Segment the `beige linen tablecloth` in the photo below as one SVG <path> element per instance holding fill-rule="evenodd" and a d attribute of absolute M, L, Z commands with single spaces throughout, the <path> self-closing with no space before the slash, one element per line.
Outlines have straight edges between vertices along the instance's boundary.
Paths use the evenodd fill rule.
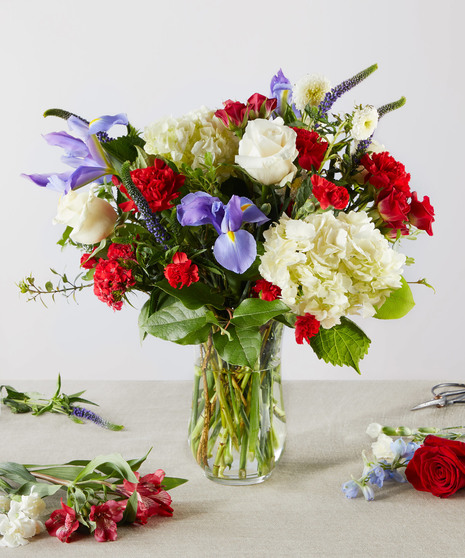
<path fill-rule="evenodd" d="M 361 451 L 369 448 L 371 440 L 364 432 L 368 424 L 374 422 L 391 425 L 426 426 L 452 426 L 465 424 L 465 406 L 409 412 L 410 407 L 429 398 L 430 382 L 354 381 L 345 382 L 317 381 L 284 383 L 288 422 L 288 434 L 285 452 L 272 477 L 263 484 L 246 487 L 222 486 L 207 480 L 191 455 L 185 438 L 190 409 L 191 385 L 187 382 L 63 382 L 63 391 L 68 394 L 84 388 L 88 398 L 99 403 L 101 415 L 127 427 L 121 432 L 106 431 L 91 424 L 79 425 L 61 416 L 14 415 L 4 406 L 0 415 L 1 461 L 60 463 L 79 458 L 94 458 L 97 454 L 119 452 L 127 459 L 141 456 L 153 445 L 153 451 L 141 469 L 142 475 L 163 467 L 167 475 L 188 478 L 189 482 L 172 491 L 174 514 L 172 518 L 151 518 L 146 526 L 119 527 L 117 542 L 97 543 L 90 535 L 66 545 L 45 533 L 35 537 L 29 545 L 15 549 L 0 549 L 1 555 L 41 557 L 193 557 L 390 557 L 394 556 L 453 557 L 465 556 L 465 491 L 445 500 L 415 491 L 409 484 L 391 484 L 377 493 L 375 501 L 367 503 L 362 497 L 348 501 L 341 492 L 341 484 L 353 475 L 358 477 L 362 470 Z M 54 389 L 54 382 L 17 382 L 1 380 L 19 389 L 36 390 L 50 395 Z"/>

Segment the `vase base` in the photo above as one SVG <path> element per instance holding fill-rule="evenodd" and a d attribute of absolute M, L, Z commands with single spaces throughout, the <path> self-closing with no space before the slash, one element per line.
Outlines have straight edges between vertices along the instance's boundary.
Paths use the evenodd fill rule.
<path fill-rule="evenodd" d="M 242 478 L 235 476 L 223 476 L 221 477 L 213 475 L 210 470 L 204 470 L 205 476 L 210 480 L 216 483 L 224 485 L 235 486 L 247 486 L 261 483 L 268 479 L 271 475 L 273 471 L 271 471 L 265 475 L 259 476 L 258 475 L 254 476 L 253 475 Z"/>

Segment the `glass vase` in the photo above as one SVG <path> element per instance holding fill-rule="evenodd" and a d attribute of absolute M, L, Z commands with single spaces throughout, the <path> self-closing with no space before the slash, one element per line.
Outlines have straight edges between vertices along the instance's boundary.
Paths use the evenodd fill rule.
<path fill-rule="evenodd" d="M 228 485 L 244 485 L 260 483 L 270 476 L 283 451 L 286 432 L 286 418 L 283 404 L 280 360 L 281 356 L 282 324 L 273 320 L 262 326 L 260 331 L 262 340 L 259 358 L 253 367 L 237 366 L 223 360 L 214 348 L 211 334 L 208 341 L 200 346 L 200 354 L 195 369 L 191 418 L 189 424 L 189 442 L 193 455 L 209 479 Z"/>

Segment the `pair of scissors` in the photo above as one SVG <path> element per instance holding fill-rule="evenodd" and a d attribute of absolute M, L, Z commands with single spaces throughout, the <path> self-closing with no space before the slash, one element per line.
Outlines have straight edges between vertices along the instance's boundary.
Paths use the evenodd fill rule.
<path fill-rule="evenodd" d="M 434 399 L 427 401 L 416 406 L 411 409 L 412 411 L 435 406 L 440 408 L 457 403 L 465 403 L 465 384 L 461 383 L 455 383 L 441 383 L 434 386 L 431 391 Z"/>

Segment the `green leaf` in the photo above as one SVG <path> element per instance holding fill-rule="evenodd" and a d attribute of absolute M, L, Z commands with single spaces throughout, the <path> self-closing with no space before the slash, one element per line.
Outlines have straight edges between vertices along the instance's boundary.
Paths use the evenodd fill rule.
<path fill-rule="evenodd" d="M 407 314 L 415 305 L 415 304 L 411 290 L 406 280 L 402 277 L 401 279 L 402 283 L 402 287 L 392 292 L 381 307 L 377 311 L 374 317 L 381 319 L 396 319 L 401 318 Z"/>
<path fill-rule="evenodd" d="M 188 287 L 182 287 L 181 289 L 173 288 L 166 279 L 165 279 L 156 284 L 158 287 L 168 294 L 182 302 L 186 308 L 195 310 L 205 305 L 210 305 L 218 309 L 222 309 L 224 305 L 224 297 L 216 293 L 213 293 L 210 287 L 203 283 L 194 283 Z"/>
<path fill-rule="evenodd" d="M 270 301 L 266 301 L 259 298 L 247 298 L 235 310 L 231 322 L 238 328 L 247 328 L 261 326 L 276 316 L 283 314 L 289 311 L 289 307 L 279 300 Z"/>
<path fill-rule="evenodd" d="M 112 156 L 119 160 L 120 162 L 133 161 L 138 157 L 138 153 L 136 146 L 144 147 L 145 141 L 138 135 L 136 130 L 130 125 L 128 125 L 128 135 L 111 140 L 101 144 L 104 150 Z"/>
<path fill-rule="evenodd" d="M 21 495 L 30 495 L 32 488 L 36 494 L 38 494 L 42 498 L 53 495 L 61 489 L 64 488 L 60 485 L 49 484 L 42 482 L 27 482 L 21 486 L 21 487 L 14 491 L 14 494 Z"/>
<path fill-rule="evenodd" d="M 127 500 L 125 510 L 123 516 L 123 522 L 134 523 L 137 514 L 138 500 L 138 496 L 137 491 L 134 491 L 130 498 Z"/>
<path fill-rule="evenodd" d="M 145 313 L 139 322 L 139 325 L 142 330 L 156 337 L 175 342 L 181 342 L 181 344 L 191 344 L 190 339 L 194 339 L 197 332 L 204 333 L 206 324 L 216 323 L 216 319 L 213 313 L 205 306 L 199 308 L 194 310 L 186 308 L 181 301 L 174 299 L 171 303 L 147 317 Z"/>
<path fill-rule="evenodd" d="M 6 462 L 4 463 L 0 463 L 0 476 L 5 476 L 7 479 L 22 485 L 26 482 L 36 482 L 35 477 L 31 475 L 28 471 L 23 465 L 13 462 Z"/>
<path fill-rule="evenodd" d="M 121 476 L 132 482 L 138 482 L 129 464 L 123 459 L 121 454 L 113 454 L 98 456 L 87 464 L 76 477 L 73 482 L 77 482 L 87 480 L 86 478 L 92 475 L 95 470 L 99 470 L 102 465 L 109 465 L 116 476 Z"/>
<path fill-rule="evenodd" d="M 352 321 L 342 316 L 341 324 L 328 329 L 321 328 L 316 336 L 311 339 L 310 345 L 318 357 L 328 363 L 340 366 L 344 365 L 351 366 L 360 374 L 359 363 L 367 353 L 371 341 L 361 329 Z"/>
<path fill-rule="evenodd" d="M 164 477 L 162 484 L 167 491 L 175 488 L 189 481 L 187 479 L 170 477 Z"/>
<path fill-rule="evenodd" d="M 61 466 L 48 466 L 41 468 L 31 468 L 35 473 L 39 473 L 59 478 L 65 480 L 72 481 L 83 471 L 83 466 L 68 466 L 65 465 Z"/>
<path fill-rule="evenodd" d="M 218 332 L 213 335 L 213 340 L 215 348 L 218 352 L 222 359 L 231 364 L 239 366 L 246 366 L 253 369 L 258 364 L 262 340 L 258 328 L 250 328 L 244 329 L 231 326 L 228 329 L 229 337 Z"/>

